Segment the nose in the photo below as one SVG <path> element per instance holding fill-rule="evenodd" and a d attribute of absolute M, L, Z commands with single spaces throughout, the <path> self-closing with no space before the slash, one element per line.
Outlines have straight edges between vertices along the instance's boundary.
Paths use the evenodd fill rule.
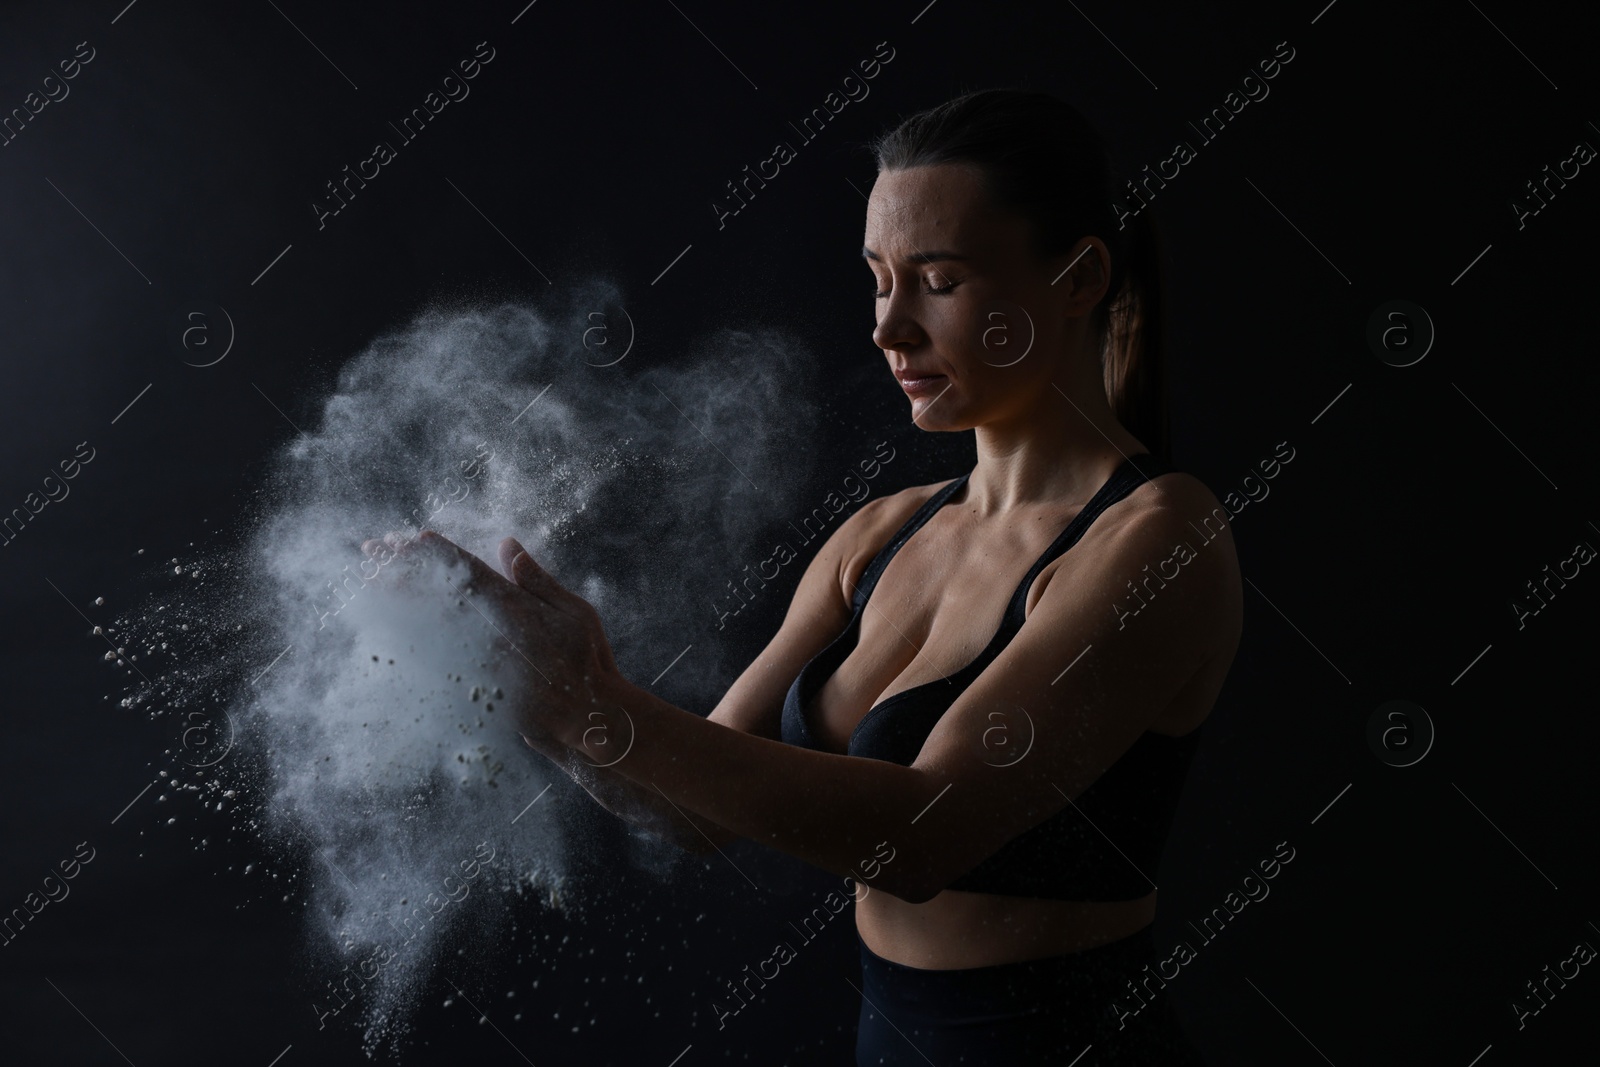
<path fill-rule="evenodd" d="M 908 297 L 900 294 L 907 293 L 908 287 L 897 285 L 888 298 L 878 301 L 878 320 L 872 336 L 875 345 L 885 351 L 904 350 L 913 347 L 923 339 L 923 333 L 908 304 Z"/>

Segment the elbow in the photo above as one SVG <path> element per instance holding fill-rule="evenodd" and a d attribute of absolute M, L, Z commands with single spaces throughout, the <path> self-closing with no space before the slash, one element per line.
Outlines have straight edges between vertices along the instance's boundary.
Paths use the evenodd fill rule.
<path fill-rule="evenodd" d="M 920 885 L 897 888 L 885 888 L 885 892 L 910 904 L 925 904 L 934 898 L 941 890 Z"/>
<path fill-rule="evenodd" d="M 872 858 L 858 860 L 846 873 L 847 880 L 851 878 L 869 892 L 875 889 L 911 904 L 926 903 L 945 889 L 953 878 L 944 868 L 943 864 L 935 865 L 927 859 L 931 850 L 926 847 L 905 847 L 906 841 L 898 848 L 884 840 L 878 842 Z M 857 901 L 864 899 L 865 893 L 856 893 Z"/>
<path fill-rule="evenodd" d="M 911 904 L 927 903 L 946 888 L 949 879 L 934 876 L 933 872 L 909 870 L 903 870 L 890 876 L 886 870 L 883 877 L 859 883 L 871 889 L 876 889 Z"/>
<path fill-rule="evenodd" d="M 909 903 L 916 904 L 926 903 L 950 888 L 974 868 L 975 864 L 969 860 L 959 860 L 948 854 L 940 857 L 937 863 L 928 863 L 918 866 L 907 864 L 894 873 L 895 877 L 884 877 L 881 882 L 874 880 L 871 885 Z M 886 870 L 882 872 L 886 876 L 890 873 Z"/>

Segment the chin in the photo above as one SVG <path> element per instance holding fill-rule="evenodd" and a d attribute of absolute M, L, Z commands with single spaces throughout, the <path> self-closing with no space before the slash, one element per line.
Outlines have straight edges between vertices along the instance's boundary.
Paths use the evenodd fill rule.
<path fill-rule="evenodd" d="M 914 424 L 928 430 L 949 430 L 966 428 L 956 424 L 962 421 L 957 408 L 961 406 L 951 382 L 947 382 L 941 389 L 928 393 L 907 397 L 910 415 Z"/>
<path fill-rule="evenodd" d="M 949 417 L 949 413 L 934 413 L 930 415 L 920 415 L 913 412 L 911 418 L 913 426 L 927 432 L 952 432 L 970 428 Z"/>

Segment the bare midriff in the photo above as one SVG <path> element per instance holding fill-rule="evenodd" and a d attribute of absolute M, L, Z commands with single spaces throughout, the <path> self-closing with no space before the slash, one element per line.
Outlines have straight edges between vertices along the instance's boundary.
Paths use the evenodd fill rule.
<path fill-rule="evenodd" d="M 1113 902 L 1079 902 L 951 890 L 942 891 L 926 902 L 913 904 L 883 892 L 870 891 L 856 903 L 856 926 L 862 940 L 871 951 L 894 962 L 923 969 L 972 968 L 1073 953 L 1128 936 L 1154 921 L 1157 891 L 1153 889 L 1144 898 Z"/>

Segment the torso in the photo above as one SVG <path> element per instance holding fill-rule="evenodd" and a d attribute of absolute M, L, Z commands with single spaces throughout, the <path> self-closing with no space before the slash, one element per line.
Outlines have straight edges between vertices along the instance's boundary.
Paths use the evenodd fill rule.
<path fill-rule="evenodd" d="M 964 488 L 903 546 L 883 572 L 868 603 L 856 648 L 816 692 L 807 716 L 819 745 L 843 753 L 854 730 L 869 709 L 893 694 L 948 675 L 972 661 L 991 640 L 1010 596 L 1027 570 L 1082 507 L 1083 501 L 1042 507 L 1026 515 L 981 523 L 964 504 Z M 1157 892 L 1133 901 L 1077 902 L 946 889 L 924 903 L 913 904 L 883 892 L 869 893 L 855 905 L 857 929 L 868 948 L 884 958 L 910 966 L 932 969 L 974 967 L 1074 952 L 1129 935 L 1154 920 Z M 1046 566 L 1029 589 L 1026 606 L 1030 613 L 1052 579 L 1066 570 L 1092 570 L 1108 533 L 1165 494 L 1210 494 L 1196 479 L 1176 471 L 1143 484 L 1100 516 L 1073 548 Z M 1216 635 L 1214 651 L 1150 729 L 1177 737 L 1197 727 L 1210 711 L 1230 667 L 1238 638 L 1238 604 L 1231 605 L 1227 619 L 1196 620 Z M 885 502 L 884 514 L 842 571 L 843 595 L 848 599 L 878 548 L 944 483 L 910 489 Z"/>

